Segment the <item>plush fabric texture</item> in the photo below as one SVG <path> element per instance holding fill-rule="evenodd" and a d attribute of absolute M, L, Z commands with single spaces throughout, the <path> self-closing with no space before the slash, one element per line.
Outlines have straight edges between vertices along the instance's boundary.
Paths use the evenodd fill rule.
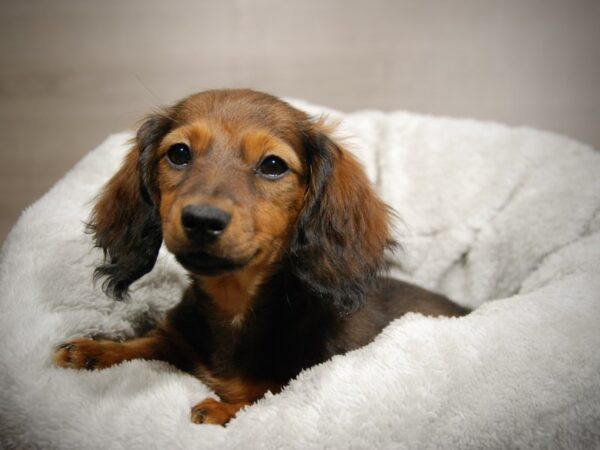
<path fill-rule="evenodd" d="M 55 368 L 50 360 L 56 346 L 67 339 L 88 334 L 124 338 L 141 333 L 178 301 L 187 277 L 171 256 L 162 250 L 155 270 L 134 284 L 131 299 L 120 303 L 107 298 L 92 282 L 92 270 L 102 257 L 83 230 L 95 195 L 116 169 L 128 148 L 131 133 L 113 135 L 88 155 L 53 188 L 25 212 L 4 243 L 0 259 L 0 446 L 7 448 L 137 449 L 156 448 L 578 448 L 600 447 L 600 156 L 593 149 L 563 137 L 530 129 L 396 112 L 363 111 L 345 115 L 296 101 L 312 114 L 328 113 L 333 120 L 342 120 L 338 133 L 363 162 L 380 195 L 399 213 L 394 228 L 403 248 L 389 257 L 394 275 L 444 293 L 477 310 L 463 319 L 437 319 L 410 314 L 392 323 L 371 345 L 304 371 L 279 395 L 270 395 L 238 414 L 226 428 L 192 424 L 189 408 L 212 393 L 196 379 L 160 362 L 134 360 L 103 371 L 88 372 Z"/>

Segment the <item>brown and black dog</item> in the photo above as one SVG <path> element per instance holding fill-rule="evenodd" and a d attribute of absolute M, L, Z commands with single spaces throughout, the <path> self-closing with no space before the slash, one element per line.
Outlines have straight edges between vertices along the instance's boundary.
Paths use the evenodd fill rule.
<path fill-rule="evenodd" d="M 384 250 L 395 245 L 390 234 L 390 210 L 375 194 L 356 159 L 333 140 L 324 124 L 270 95 L 247 90 L 220 90 L 195 94 L 149 118 L 139 128 L 135 142 L 122 167 L 106 185 L 95 206 L 90 224 L 97 246 L 105 251 L 105 263 L 97 268 L 96 275 L 106 277 L 105 292 L 118 299 L 126 297 L 129 285 L 153 269 L 162 241 L 190 274 L 191 282 L 181 301 L 158 327 L 142 337 L 123 342 L 85 339 L 72 340 L 59 347 L 54 358 L 59 366 L 97 370 L 135 358 L 163 360 L 198 377 L 222 399 L 205 399 L 191 410 L 194 423 L 226 424 L 240 409 L 271 391 L 276 393 L 303 369 L 369 343 L 392 320 L 410 311 L 431 315 L 459 316 L 468 312 L 444 297 L 411 285 L 379 277 L 384 265 Z"/>

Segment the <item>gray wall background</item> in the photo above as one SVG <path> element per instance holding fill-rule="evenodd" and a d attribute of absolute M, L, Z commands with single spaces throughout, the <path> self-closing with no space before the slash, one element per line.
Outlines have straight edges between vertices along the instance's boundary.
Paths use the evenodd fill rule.
<path fill-rule="evenodd" d="M 600 1 L 586 0 L 305 0 L 301 1 L 247 0 L 154 2 L 141 0 L 0 0 L 0 241 L 4 238 L 21 210 L 36 199 L 67 171 L 78 159 L 110 133 L 134 127 L 137 120 L 152 109 L 198 90 L 220 87 L 252 87 L 279 95 L 298 97 L 346 111 L 364 108 L 401 109 L 430 114 L 465 117 L 531 126 L 559 132 L 600 148 Z"/>

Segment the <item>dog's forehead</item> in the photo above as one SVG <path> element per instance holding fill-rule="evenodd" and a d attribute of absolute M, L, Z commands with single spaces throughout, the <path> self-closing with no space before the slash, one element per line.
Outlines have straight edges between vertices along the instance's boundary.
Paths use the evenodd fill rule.
<path fill-rule="evenodd" d="M 247 133 L 249 129 L 256 129 L 269 130 L 273 135 L 285 140 L 295 147 L 300 143 L 301 128 L 305 127 L 308 120 L 307 115 L 275 97 L 265 94 L 243 90 L 208 91 L 191 96 L 185 99 L 175 107 L 174 112 L 175 119 L 178 124 L 183 125 L 194 123 L 205 123 L 216 133 L 226 133 L 234 138 Z"/>

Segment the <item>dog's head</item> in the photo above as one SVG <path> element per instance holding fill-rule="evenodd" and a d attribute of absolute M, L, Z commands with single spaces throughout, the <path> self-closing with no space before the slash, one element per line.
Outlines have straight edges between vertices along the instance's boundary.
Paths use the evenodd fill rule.
<path fill-rule="evenodd" d="M 382 265 L 384 249 L 391 244 L 388 209 L 374 193 L 362 169 L 353 157 L 333 140 L 324 126 L 286 103 L 269 95 L 247 90 L 222 90 L 196 94 L 146 120 L 139 129 L 133 147 L 120 169 L 106 186 L 94 208 L 90 224 L 97 246 L 105 250 L 106 262 L 97 269 L 97 275 L 106 277 L 105 292 L 122 299 L 131 283 L 152 269 L 162 242 L 194 277 L 204 279 L 224 277 L 233 272 L 263 279 L 278 270 L 288 270 L 317 294 L 330 299 L 344 312 L 356 308 Z"/>

